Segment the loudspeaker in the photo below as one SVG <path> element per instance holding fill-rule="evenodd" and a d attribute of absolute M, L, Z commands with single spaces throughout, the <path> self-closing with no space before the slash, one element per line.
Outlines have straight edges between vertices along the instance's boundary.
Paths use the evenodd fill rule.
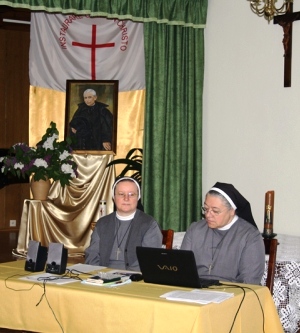
<path fill-rule="evenodd" d="M 67 263 L 68 254 L 68 250 L 64 248 L 64 245 L 60 243 L 50 243 L 49 246 L 48 253 L 48 257 L 46 267 L 46 272 L 54 274 L 64 274 L 66 269 Z"/>
<path fill-rule="evenodd" d="M 31 240 L 29 242 L 26 261 L 25 264 L 25 269 L 26 271 L 37 272 L 42 271 L 45 269 L 45 265 L 47 258 L 47 247 L 41 246 L 41 243 L 37 241 Z"/>

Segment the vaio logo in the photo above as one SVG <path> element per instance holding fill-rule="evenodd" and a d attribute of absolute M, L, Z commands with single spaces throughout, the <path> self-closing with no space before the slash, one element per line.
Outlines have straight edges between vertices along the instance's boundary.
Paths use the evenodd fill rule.
<path fill-rule="evenodd" d="M 156 265 L 158 266 L 160 270 L 177 271 L 178 271 L 178 267 L 176 266 L 172 266 L 162 265 L 164 266 Z"/>

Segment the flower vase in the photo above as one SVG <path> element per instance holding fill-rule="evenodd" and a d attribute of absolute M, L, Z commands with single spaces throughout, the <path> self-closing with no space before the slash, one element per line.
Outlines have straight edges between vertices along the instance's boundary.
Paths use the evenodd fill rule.
<path fill-rule="evenodd" d="M 50 179 L 44 180 L 34 181 L 33 177 L 32 176 L 30 186 L 31 184 L 31 192 L 34 200 L 39 200 L 43 201 L 47 200 L 48 195 L 51 185 Z"/>

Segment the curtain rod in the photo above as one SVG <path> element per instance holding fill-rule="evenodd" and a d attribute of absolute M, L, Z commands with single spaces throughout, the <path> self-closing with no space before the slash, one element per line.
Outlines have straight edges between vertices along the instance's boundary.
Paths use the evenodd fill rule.
<path fill-rule="evenodd" d="M 13 23 L 20 24 L 29 24 L 29 26 L 31 22 L 29 21 L 23 21 L 19 20 L 7 19 L 3 18 L 3 22 Z"/>

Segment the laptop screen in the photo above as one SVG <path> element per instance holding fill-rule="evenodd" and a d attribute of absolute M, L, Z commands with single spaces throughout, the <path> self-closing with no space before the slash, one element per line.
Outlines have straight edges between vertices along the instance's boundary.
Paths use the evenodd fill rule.
<path fill-rule="evenodd" d="M 202 285 L 198 275 L 196 263 L 193 251 L 183 250 L 177 250 L 171 249 L 169 250 L 160 248 L 136 247 L 137 256 L 142 274 L 145 282 L 159 284 L 194 288 L 207 287 Z M 215 284 L 219 281 L 213 280 L 209 280 L 212 282 L 207 285 Z"/>

